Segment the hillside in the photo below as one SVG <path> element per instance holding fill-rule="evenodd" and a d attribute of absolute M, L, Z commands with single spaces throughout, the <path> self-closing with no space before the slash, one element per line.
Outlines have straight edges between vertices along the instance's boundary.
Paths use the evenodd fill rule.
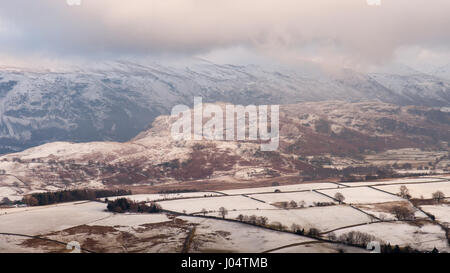
<path fill-rule="evenodd" d="M 56 141 L 72 141 L 76 142 L 99 141 L 127 141 L 148 127 L 157 116 L 169 114 L 173 106 L 180 104 L 192 105 L 193 96 L 201 96 L 205 102 L 214 102 L 221 101 L 236 104 L 286 104 L 332 100 L 340 100 L 350 102 L 373 100 L 400 105 L 412 105 L 441 107 L 450 105 L 450 80 L 431 75 L 420 73 L 403 74 L 394 72 L 365 74 L 348 69 L 340 69 L 329 71 L 312 64 L 304 64 L 297 67 L 282 67 L 274 65 L 224 65 L 196 60 L 185 65 L 181 64 L 173 66 L 154 63 L 142 64 L 125 61 L 102 63 L 93 67 L 74 68 L 53 71 L 5 68 L 0 68 L 0 153 L 18 152 L 30 147 Z"/>
<path fill-rule="evenodd" d="M 350 103 L 338 101 L 293 104 L 280 107 L 280 145 L 278 151 L 262 152 L 259 143 L 247 141 L 174 141 L 170 134 L 171 123 L 176 119 L 166 116 L 159 116 L 150 128 L 128 142 L 94 142 L 82 143 L 60 142 L 49 143 L 20 152 L 0 157 L 0 196 L 17 199 L 26 192 L 79 187 L 132 187 L 168 185 L 180 183 L 195 188 L 198 182 L 237 185 L 248 180 L 256 186 L 259 180 L 269 179 L 276 181 L 292 176 L 295 181 L 347 177 L 353 175 L 388 175 L 385 167 L 400 169 L 404 172 L 444 171 L 449 167 L 450 113 L 431 108 L 412 106 L 403 107 L 379 102 Z"/>

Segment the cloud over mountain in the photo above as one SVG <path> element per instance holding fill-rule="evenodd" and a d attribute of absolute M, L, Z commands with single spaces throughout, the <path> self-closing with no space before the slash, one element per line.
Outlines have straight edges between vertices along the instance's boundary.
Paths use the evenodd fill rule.
<path fill-rule="evenodd" d="M 365 0 L 317 0 L 313 1 L 299 0 L 167 0 L 163 1 L 155 0 L 144 1 L 136 0 L 82 0 L 81 6 L 70 6 L 64 1 L 45 0 L 35 1 L 17 0 L 3 3 L 0 12 L 0 53 L 5 54 L 23 54 L 92 55 L 105 54 L 122 55 L 174 53 L 181 54 L 202 53 L 226 47 L 245 46 L 265 52 L 279 52 L 301 58 L 320 59 L 330 58 L 337 62 L 373 62 L 391 58 L 397 48 L 406 46 L 447 47 L 450 35 L 445 26 L 450 25 L 450 2 L 446 0 L 435 0 L 431 1 L 411 0 L 382 1 L 381 6 L 369 6 Z"/>

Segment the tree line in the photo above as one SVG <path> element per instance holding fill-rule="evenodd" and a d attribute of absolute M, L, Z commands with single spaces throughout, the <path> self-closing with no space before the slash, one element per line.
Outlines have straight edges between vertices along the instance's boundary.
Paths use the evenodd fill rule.
<path fill-rule="evenodd" d="M 112 212 L 119 213 L 131 212 L 140 213 L 157 213 L 161 212 L 161 206 L 153 202 L 149 203 L 143 202 L 136 202 L 126 198 L 120 198 L 113 201 L 108 201 L 107 210 Z"/>
<path fill-rule="evenodd" d="M 22 202 L 30 206 L 38 206 L 54 204 L 58 203 L 78 201 L 85 200 L 94 200 L 98 198 L 102 198 L 106 197 L 127 195 L 131 195 L 131 190 L 116 189 L 118 190 L 94 189 L 77 189 L 75 190 L 66 190 L 53 192 L 35 193 L 23 197 Z"/>

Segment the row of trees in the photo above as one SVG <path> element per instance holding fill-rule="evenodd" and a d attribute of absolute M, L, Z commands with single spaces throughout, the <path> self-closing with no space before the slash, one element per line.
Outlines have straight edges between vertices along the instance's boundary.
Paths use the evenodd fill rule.
<path fill-rule="evenodd" d="M 279 206 L 286 209 L 292 208 L 296 208 L 301 207 L 301 208 L 305 207 L 306 203 L 303 200 L 297 203 L 296 201 L 292 200 L 290 202 L 284 201 L 286 202 L 281 202 L 280 201 Z"/>
<path fill-rule="evenodd" d="M 162 208 L 157 204 L 153 202 L 148 203 L 144 202 L 135 202 L 129 199 L 125 198 L 120 198 L 113 201 L 108 201 L 107 210 L 112 212 L 119 213 L 131 212 L 138 213 L 158 213 L 162 211 Z"/>
<path fill-rule="evenodd" d="M 102 198 L 107 197 L 114 196 L 131 195 L 131 191 L 118 189 L 119 190 L 106 190 L 81 189 L 77 190 L 68 190 L 52 192 L 36 193 L 23 197 L 22 202 L 30 206 L 39 206 L 53 204 L 58 203 L 78 201 L 85 200 L 94 200 L 98 198 Z"/>
<path fill-rule="evenodd" d="M 297 234 L 302 235 L 307 235 L 311 237 L 319 237 L 321 233 L 322 232 L 318 229 L 313 227 L 311 228 L 307 231 L 299 225 L 294 223 L 294 224 L 291 225 L 291 231 Z"/>
<path fill-rule="evenodd" d="M 375 241 L 379 241 L 376 237 L 370 234 L 358 231 L 351 231 L 340 235 L 338 238 L 334 233 L 330 233 L 328 236 L 330 240 L 337 241 L 345 244 L 352 245 L 356 245 L 365 247 L 371 242 Z"/>
<path fill-rule="evenodd" d="M 268 222 L 268 218 L 263 216 L 259 216 L 253 215 L 249 216 L 240 214 L 236 219 L 242 222 L 250 223 L 251 224 L 255 225 L 266 226 Z"/>

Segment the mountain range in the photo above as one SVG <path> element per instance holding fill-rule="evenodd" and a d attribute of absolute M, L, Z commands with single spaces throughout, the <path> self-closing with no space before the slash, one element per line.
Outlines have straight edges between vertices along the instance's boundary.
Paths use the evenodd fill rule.
<path fill-rule="evenodd" d="M 185 65 L 164 65 L 156 63 L 141 63 L 126 61 L 109 62 L 90 67 L 66 69 L 59 71 L 10 68 L 0 68 L 0 153 L 18 152 L 27 148 L 55 141 L 85 142 L 90 141 L 127 141 L 149 127 L 156 117 L 170 113 L 172 107 L 178 104 L 192 105 L 194 96 L 201 96 L 205 102 L 225 102 L 244 105 L 251 104 L 289 104 L 318 101 L 337 100 L 349 102 L 357 102 L 371 100 L 403 106 L 408 105 L 435 107 L 445 107 L 450 105 L 450 81 L 443 68 L 435 75 L 427 74 L 411 69 L 399 69 L 387 72 L 362 73 L 347 69 L 326 70 L 314 65 L 290 66 L 260 65 L 232 65 L 216 64 L 202 59 Z"/>

